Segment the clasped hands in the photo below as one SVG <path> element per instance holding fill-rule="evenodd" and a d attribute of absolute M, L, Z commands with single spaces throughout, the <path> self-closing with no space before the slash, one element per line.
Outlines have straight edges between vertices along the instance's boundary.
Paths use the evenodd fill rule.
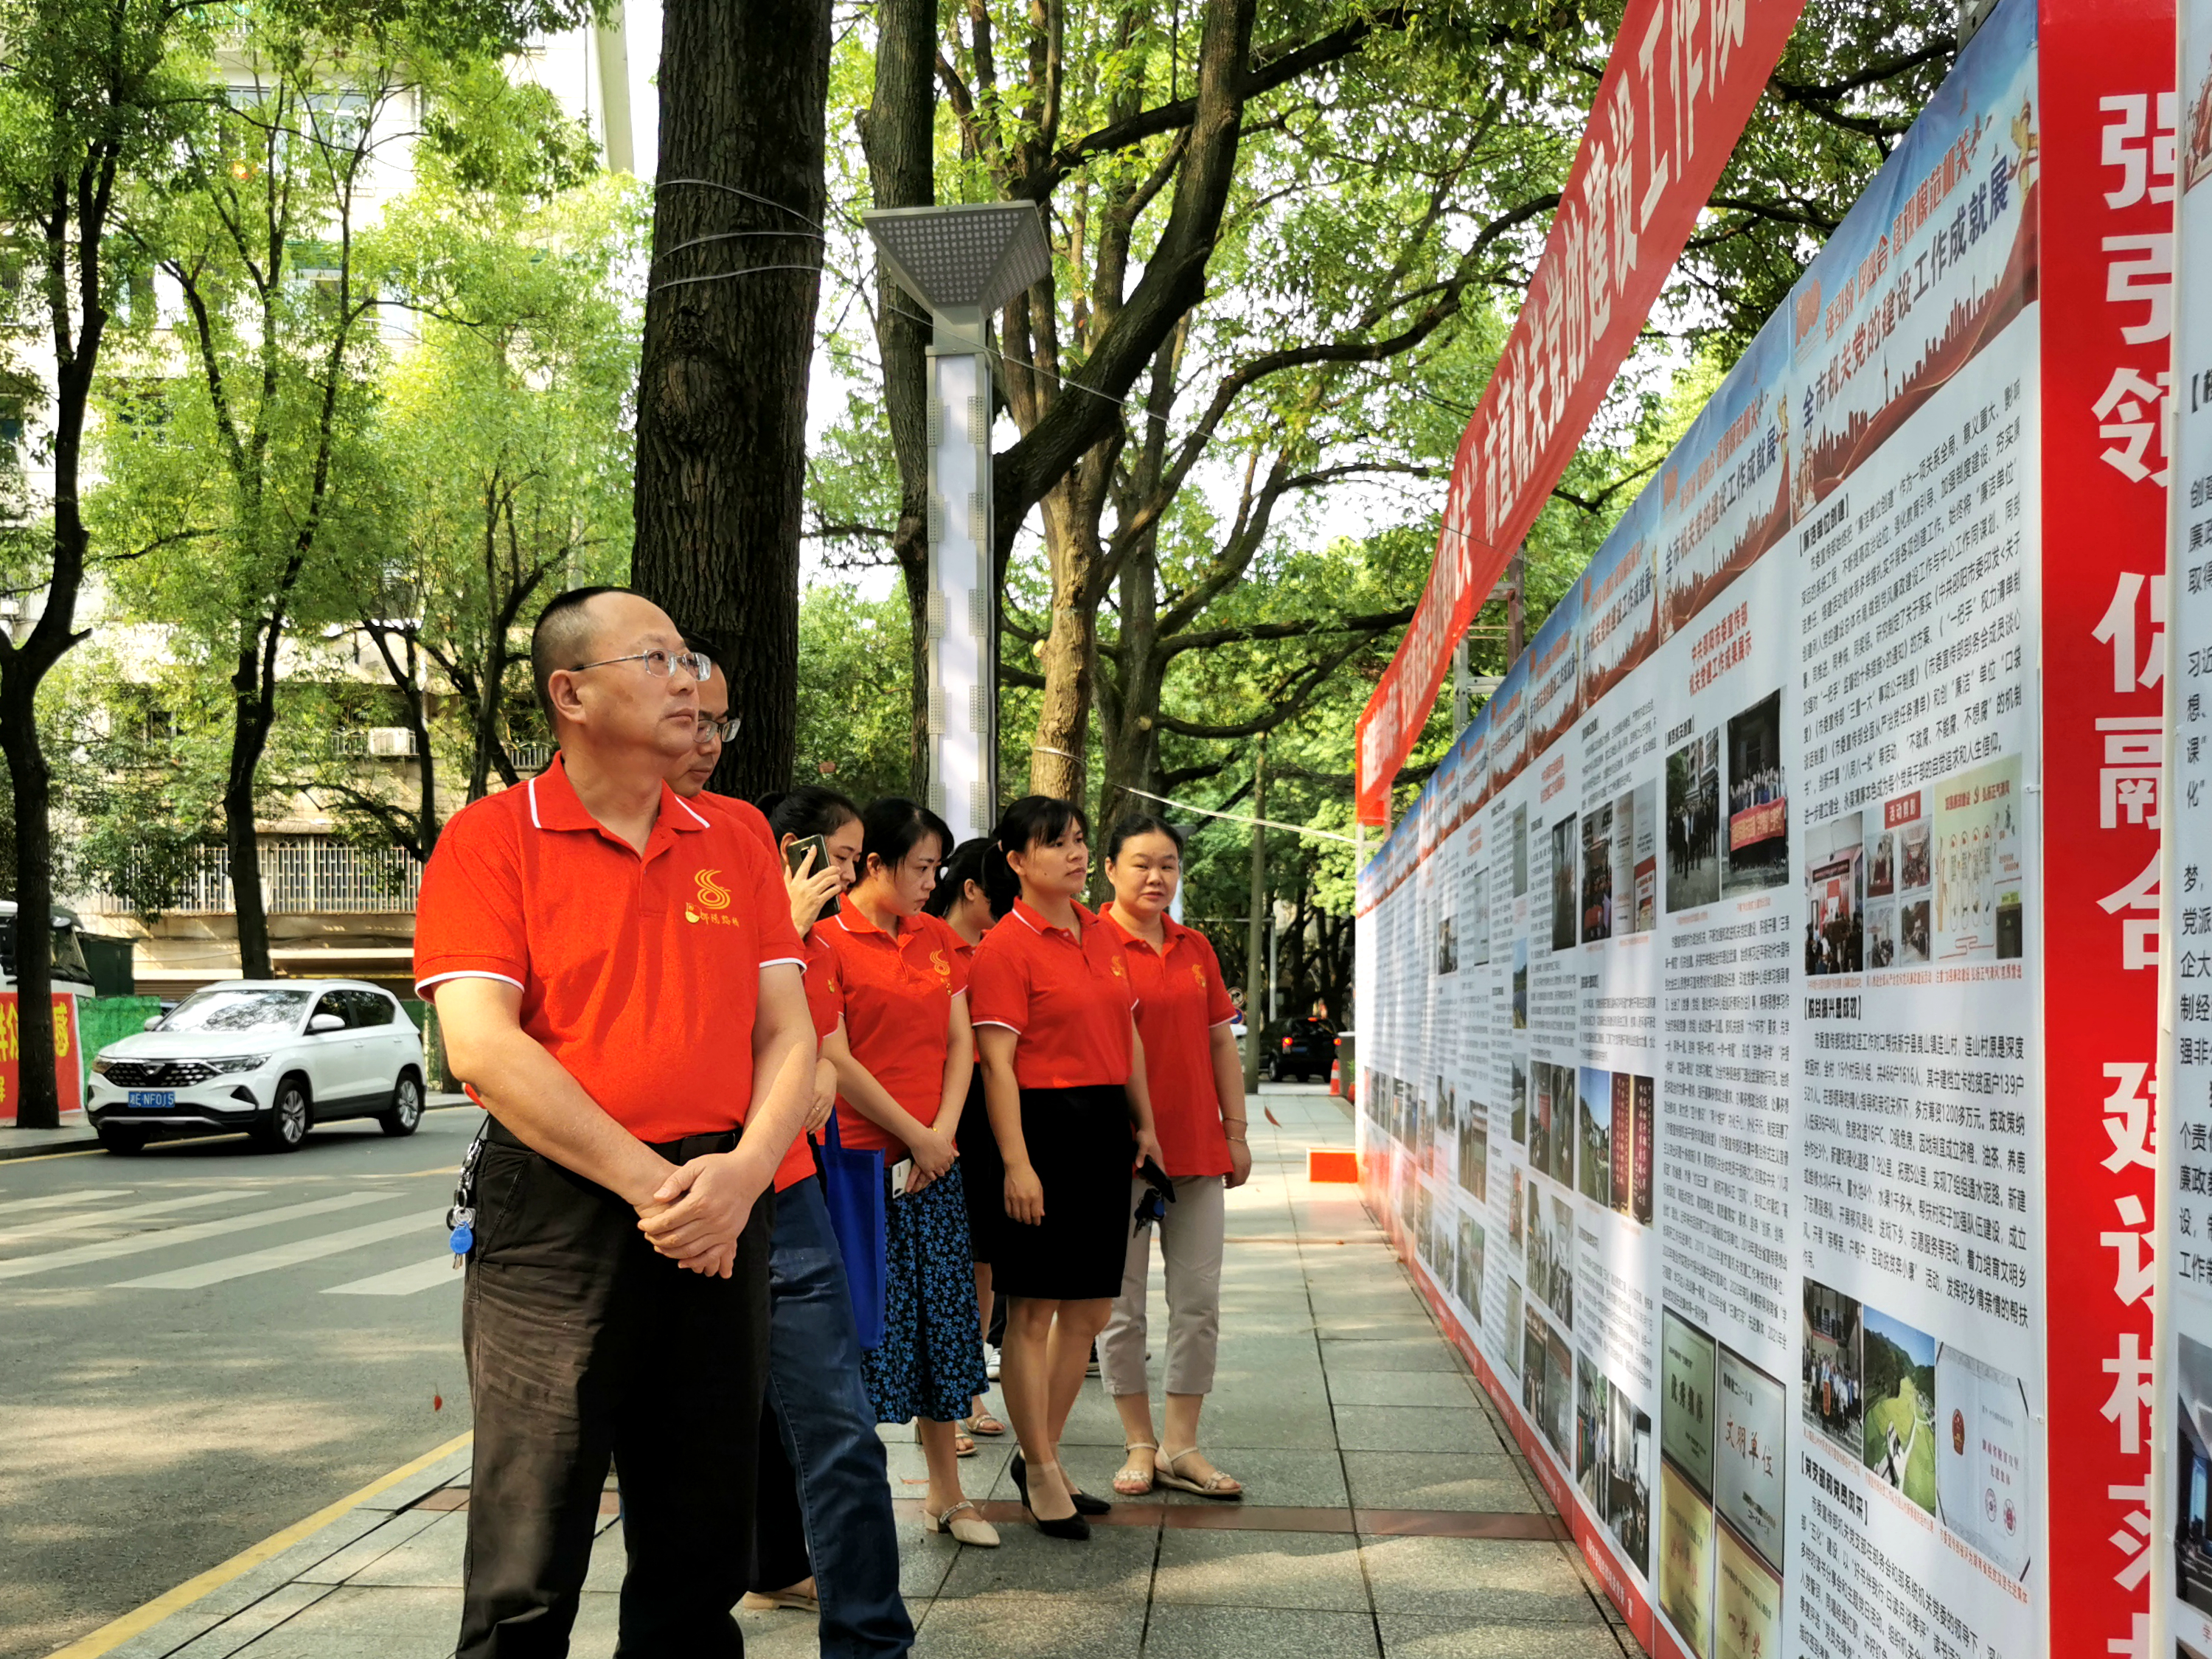
<path fill-rule="evenodd" d="M 687 1270 L 726 1279 L 732 1272 L 738 1240 L 760 1195 L 774 1178 L 774 1169 L 760 1169 L 758 1157 L 741 1147 L 730 1152 L 705 1155 L 672 1169 L 649 1200 L 636 1205 L 640 1229 L 657 1252 Z"/>

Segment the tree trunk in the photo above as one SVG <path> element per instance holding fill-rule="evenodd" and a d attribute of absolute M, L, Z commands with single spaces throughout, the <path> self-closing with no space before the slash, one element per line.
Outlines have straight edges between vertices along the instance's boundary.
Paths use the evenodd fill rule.
<path fill-rule="evenodd" d="M 915 799 L 925 799 L 928 781 L 927 732 L 929 546 L 927 539 L 928 452 L 927 440 L 930 325 L 925 305 L 884 276 L 879 281 L 876 323 L 888 423 L 901 483 L 901 503 L 891 548 L 904 578 L 910 624 L 909 787 Z M 887 210 L 933 205 L 935 0 L 880 0 L 872 104 L 857 122 L 869 169 L 873 206 Z"/>
<path fill-rule="evenodd" d="M 51 916 L 52 900 L 51 825 L 51 774 L 36 728 L 34 704 L 38 680 L 18 659 L 8 664 L 7 684 L 0 690 L 0 748 L 4 748 L 13 794 L 16 836 L 15 985 L 17 998 L 18 1099 L 12 1103 L 17 1127 L 52 1128 L 60 1126 L 53 1021 L 41 1013 L 51 1006 Z"/>
<path fill-rule="evenodd" d="M 273 718 L 273 686 L 266 678 L 275 672 L 276 622 L 243 629 L 237 668 L 232 680 L 234 700 L 233 743 L 222 800 L 228 870 L 232 884 L 242 977 L 250 981 L 273 977 L 264 896 L 260 878 L 255 784 Z"/>
<path fill-rule="evenodd" d="M 826 208 L 824 145 L 831 19 L 829 0 L 790 0 L 775 6 L 736 0 L 670 0 L 664 12 L 656 213 L 639 386 L 634 581 L 726 665 L 741 740 L 726 747 L 713 782 L 722 792 L 748 797 L 790 787 L 795 748 L 799 548 L 802 530 L 806 404 Z"/>
<path fill-rule="evenodd" d="M 1080 472 L 1055 487 L 1044 501 L 1048 557 L 1052 574 L 1052 610 L 1041 664 L 1045 677 L 1030 763 L 1031 792 L 1080 804 L 1085 799 L 1087 745 L 1097 665 L 1097 596 L 1093 586 L 1103 553 L 1091 531 L 1097 520 L 1078 504 Z"/>

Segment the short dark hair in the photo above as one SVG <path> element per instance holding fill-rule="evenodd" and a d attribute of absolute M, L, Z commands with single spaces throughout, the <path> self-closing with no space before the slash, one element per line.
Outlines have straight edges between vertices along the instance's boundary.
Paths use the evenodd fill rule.
<path fill-rule="evenodd" d="M 941 856 L 951 850 L 954 841 L 948 825 L 934 812 L 911 799 L 892 797 L 872 801 L 861 814 L 864 836 L 860 866 L 865 872 L 869 859 L 879 860 L 887 871 L 899 867 L 927 836 L 939 838 Z"/>
<path fill-rule="evenodd" d="M 995 915 L 1008 912 L 1019 892 L 1019 879 L 1012 870 L 1007 856 L 1013 851 L 1026 852 L 1031 846 L 1058 841 L 1073 826 L 1080 828 L 1087 838 L 1090 825 L 1083 808 L 1058 798 L 1032 795 L 1019 799 L 1006 808 L 993 836 L 984 862 L 983 885 Z"/>
<path fill-rule="evenodd" d="M 1133 812 L 1124 815 L 1114 826 L 1106 841 L 1104 857 L 1109 861 L 1116 859 L 1124 843 L 1133 838 L 1156 834 L 1165 836 L 1171 841 L 1179 856 L 1185 851 L 1185 833 L 1170 822 L 1150 813 Z"/>
<path fill-rule="evenodd" d="M 550 723 L 554 715 L 550 696 L 550 678 L 553 672 L 578 666 L 578 661 L 591 647 L 592 630 L 585 610 L 592 600 L 611 593 L 644 598 L 630 587 L 601 584 L 570 589 L 557 594 L 547 602 L 533 627 L 531 646 L 532 672 L 537 697 Z"/>
<path fill-rule="evenodd" d="M 943 919 L 964 896 L 966 884 L 972 880 L 985 890 L 987 901 L 990 898 L 985 874 L 986 860 L 994 844 L 988 837 L 978 837 L 961 843 L 952 851 L 939 872 L 938 883 L 924 902 L 926 911 Z M 1002 917 L 1006 911 L 994 903 L 991 906 L 994 920 Z"/>
<path fill-rule="evenodd" d="M 848 797 L 823 785 L 804 785 L 781 797 L 769 812 L 772 831 L 780 842 L 786 835 L 799 837 L 830 835 L 849 822 L 862 819 L 860 809 Z"/>

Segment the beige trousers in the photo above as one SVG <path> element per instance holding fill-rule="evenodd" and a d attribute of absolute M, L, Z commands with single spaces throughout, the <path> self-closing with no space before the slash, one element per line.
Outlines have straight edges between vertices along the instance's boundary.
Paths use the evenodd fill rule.
<path fill-rule="evenodd" d="M 1225 1234 L 1225 1188 L 1223 1176 L 1176 1177 L 1176 1201 L 1166 1206 L 1163 1221 L 1135 1231 L 1127 1249 L 1122 1286 L 1098 1343 L 1102 1376 L 1109 1393 L 1116 1395 L 1146 1394 L 1147 1289 L 1152 1232 L 1160 1232 L 1169 1313 L 1165 1389 L 1170 1394 L 1206 1395 L 1213 1387 L 1219 1329 L 1220 1285 Z M 1146 1189 L 1142 1179 L 1132 1179 L 1131 1213 Z"/>

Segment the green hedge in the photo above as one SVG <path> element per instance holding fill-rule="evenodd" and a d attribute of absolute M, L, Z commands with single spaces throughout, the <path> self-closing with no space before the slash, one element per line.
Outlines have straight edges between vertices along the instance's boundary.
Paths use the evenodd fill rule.
<path fill-rule="evenodd" d="M 151 996 L 87 998 L 79 1002 L 82 1063 L 85 1066 L 106 1046 L 125 1036 L 141 1033 L 148 1018 L 161 1013 L 161 1000 Z"/>

